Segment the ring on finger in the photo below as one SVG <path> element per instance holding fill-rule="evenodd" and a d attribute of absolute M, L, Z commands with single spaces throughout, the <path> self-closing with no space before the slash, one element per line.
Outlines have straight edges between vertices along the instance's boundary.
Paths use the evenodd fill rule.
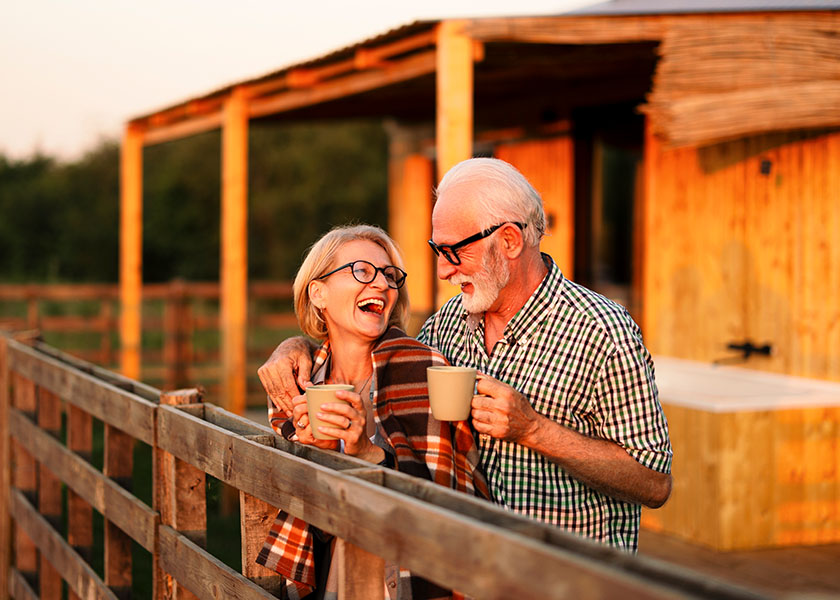
<path fill-rule="evenodd" d="M 304 425 L 302 419 L 300 420 L 298 420 L 297 424 L 298 428 L 304 428 Z"/>
<path fill-rule="evenodd" d="M 345 430 L 350 428 L 350 427 L 352 424 L 352 419 L 351 421 L 348 417 L 348 423 L 346 427 L 345 426 Z"/>

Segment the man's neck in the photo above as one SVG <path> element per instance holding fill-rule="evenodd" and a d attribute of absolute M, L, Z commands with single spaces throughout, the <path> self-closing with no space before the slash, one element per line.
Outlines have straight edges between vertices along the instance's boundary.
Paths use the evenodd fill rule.
<path fill-rule="evenodd" d="M 492 308 L 484 313 L 485 339 L 485 346 L 489 354 L 498 340 L 502 337 L 505 327 L 527 302 L 548 273 L 548 268 L 539 252 L 529 254 L 529 258 L 523 258 L 521 262 L 512 270 L 510 283 L 502 289 L 496 302 Z"/>

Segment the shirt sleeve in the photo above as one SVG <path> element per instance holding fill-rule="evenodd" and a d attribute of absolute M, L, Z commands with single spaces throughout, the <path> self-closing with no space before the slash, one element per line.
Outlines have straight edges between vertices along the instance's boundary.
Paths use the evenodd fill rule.
<path fill-rule="evenodd" d="M 428 318 L 424 323 L 416 337 L 417 341 L 431 347 L 436 347 L 432 340 L 433 323 L 437 312 Z"/>
<path fill-rule="evenodd" d="M 596 386 L 597 409 L 601 418 L 600 436 L 618 443 L 639 463 L 653 470 L 664 473 L 671 473 L 672 450 L 668 432 L 667 421 L 658 399 L 658 391 L 655 383 L 652 360 L 641 340 L 640 333 L 632 332 L 619 343 L 604 365 L 601 376 Z"/>

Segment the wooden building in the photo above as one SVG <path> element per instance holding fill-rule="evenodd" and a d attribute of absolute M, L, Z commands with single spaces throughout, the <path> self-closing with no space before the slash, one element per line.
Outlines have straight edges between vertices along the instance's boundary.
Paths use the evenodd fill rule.
<path fill-rule="evenodd" d="M 244 395 L 246 303 L 248 124 L 259 119 L 298 121 L 370 117 L 387 121 L 391 142 L 389 177 L 390 231 L 405 250 L 413 309 L 419 321 L 453 292 L 437 280 L 428 246 L 433 186 L 450 166 L 473 155 L 493 155 L 515 164 L 543 195 L 550 230 L 543 246 L 570 277 L 626 304 L 642 326 L 647 344 L 655 355 L 705 363 L 742 357 L 748 369 L 840 382 L 840 2 L 831 0 L 699 1 L 616 0 L 565 15 L 416 22 L 320 58 L 228 86 L 128 122 L 123 143 L 121 260 L 123 369 L 131 377 L 138 372 L 143 147 L 217 128 L 222 129 L 222 310 L 225 395 L 233 409 Z M 833 480 L 826 485 L 831 524 L 840 540 L 840 443 L 835 410 L 829 456 Z M 777 543 L 775 532 L 755 543 Z"/>

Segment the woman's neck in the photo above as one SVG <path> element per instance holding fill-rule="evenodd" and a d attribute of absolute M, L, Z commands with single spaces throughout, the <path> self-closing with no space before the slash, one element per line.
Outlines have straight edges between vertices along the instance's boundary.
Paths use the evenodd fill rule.
<path fill-rule="evenodd" d="M 359 340 L 331 340 L 330 349 L 331 353 L 330 378 L 335 383 L 346 383 L 361 387 L 370 377 L 372 372 L 371 353 L 373 346 L 373 342 L 363 342 Z"/>

